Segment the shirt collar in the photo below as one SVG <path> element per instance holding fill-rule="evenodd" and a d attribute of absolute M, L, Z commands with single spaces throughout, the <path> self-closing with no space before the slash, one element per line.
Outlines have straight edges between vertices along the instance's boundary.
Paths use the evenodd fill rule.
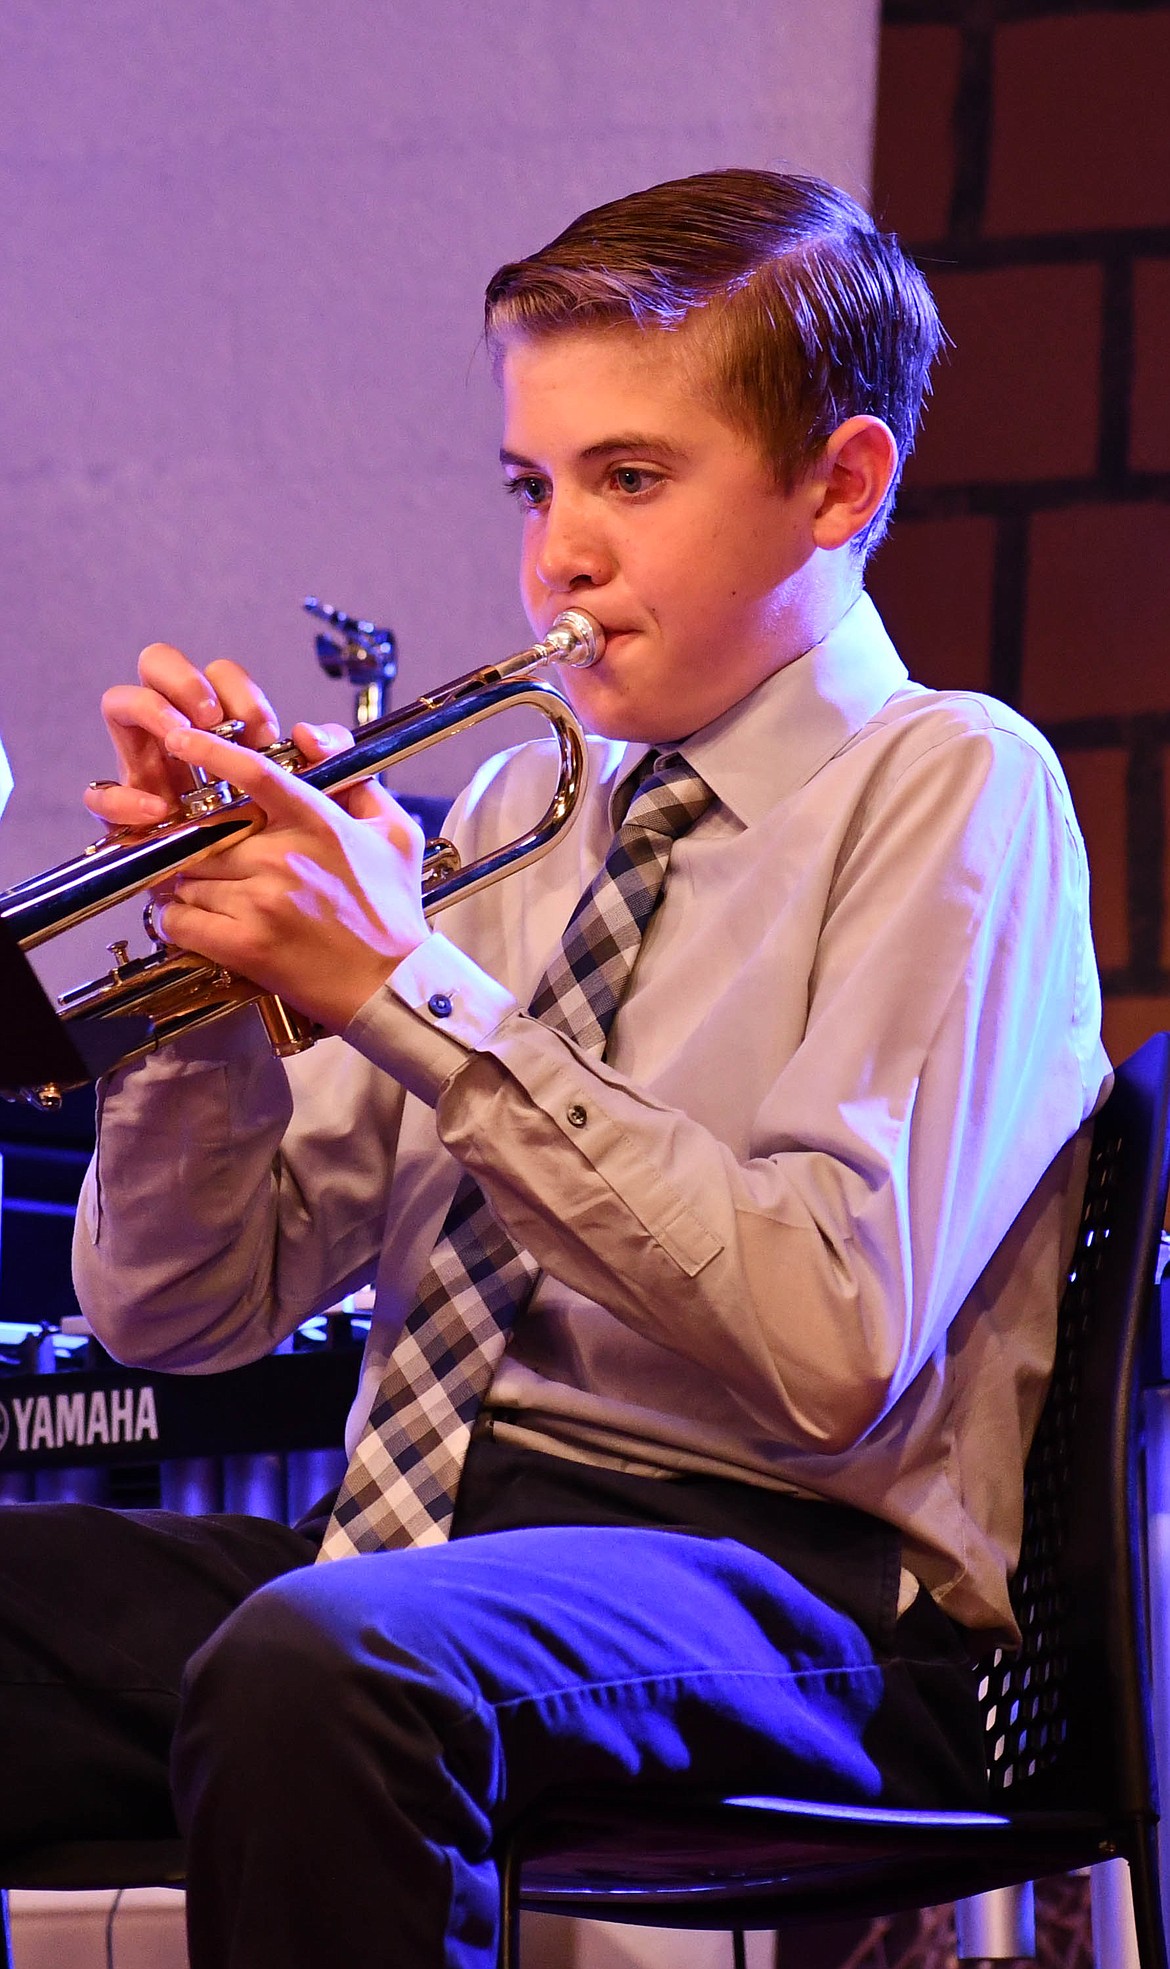
<path fill-rule="evenodd" d="M 702 777 L 718 800 L 747 826 L 805 783 L 867 723 L 908 678 L 870 597 L 864 591 L 820 645 L 780 669 L 724 714 L 674 747 Z M 623 803 L 616 797 L 649 749 L 644 743 L 628 744 L 613 785 L 617 812 Z"/>

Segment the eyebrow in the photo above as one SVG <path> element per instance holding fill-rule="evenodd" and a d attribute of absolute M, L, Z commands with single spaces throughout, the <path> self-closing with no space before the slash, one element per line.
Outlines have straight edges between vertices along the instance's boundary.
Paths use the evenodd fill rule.
<path fill-rule="evenodd" d="M 664 439 L 632 431 L 601 440 L 587 447 L 578 454 L 580 462 L 595 462 L 611 456 L 634 455 L 656 459 L 664 463 L 674 463 L 685 456 L 681 448 Z M 540 467 L 523 455 L 501 447 L 499 456 L 501 464 L 523 470 L 539 471 Z"/>

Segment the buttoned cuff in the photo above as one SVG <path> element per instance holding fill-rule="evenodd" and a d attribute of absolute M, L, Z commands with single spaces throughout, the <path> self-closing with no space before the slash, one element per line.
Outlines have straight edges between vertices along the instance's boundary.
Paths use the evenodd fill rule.
<path fill-rule="evenodd" d="M 478 1115 L 482 1137 L 487 1102 L 477 1103 L 476 1096 L 484 1087 L 484 1060 L 497 1064 L 524 1089 L 535 1107 L 590 1166 L 623 1207 L 687 1277 L 694 1277 L 724 1250 L 724 1243 L 671 1178 L 682 1161 L 672 1134 L 674 1118 L 598 1058 L 583 1059 L 565 1037 L 526 1016 L 507 1021 L 480 1051 L 482 1058 L 469 1068 L 460 1115 L 440 1113 L 439 1138 L 488 1185 L 492 1172 L 490 1162 L 475 1170 L 483 1148 L 455 1138 L 468 1114 Z M 565 1195 L 573 1188 L 579 1213 L 584 1214 L 580 1176 L 567 1177 Z M 503 1155 L 502 1128 L 487 1135 L 493 1158 Z M 529 1163 L 534 1140 L 525 1134 L 518 1152 L 518 1162 Z M 551 1156 L 556 1145 L 554 1138 L 543 1144 Z"/>
<path fill-rule="evenodd" d="M 345 1029 L 343 1038 L 373 1064 L 392 1074 L 407 1090 L 433 1107 L 445 1082 L 497 1029 L 502 1020 L 518 1009 L 514 996 L 442 935 L 434 932 L 398 966 L 390 979 L 363 1004 Z"/>

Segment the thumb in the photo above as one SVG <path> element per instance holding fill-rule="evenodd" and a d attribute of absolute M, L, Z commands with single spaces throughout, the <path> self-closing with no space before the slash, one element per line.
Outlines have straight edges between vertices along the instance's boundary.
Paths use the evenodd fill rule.
<path fill-rule="evenodd" d="M 400 818 L 402 811 L 390 793 L 374 777 L 358 783 L 337 797 L 348 813 L 356 819 L 374 821 L 384 826 Z"/>
<path fill-rule="evenodd" d="M 318 725 L 302 721 L 293 726 L 291 736 L 307 763 L 311 765 L 353 748 L 354 734 L 339 724 Z M 389 817 L 394 802 L 372 778 L 331 796 L 342 809 L 353 818 L 385 822 Z"/>
<path fill-rule="evenodd" d="M 319 725 L 301 721 L 292 727 L 291 738 L 308 763 L 316 763 L 352 747 L 354 741 L 352 733 L 345 727 L 335 723 Z"/>

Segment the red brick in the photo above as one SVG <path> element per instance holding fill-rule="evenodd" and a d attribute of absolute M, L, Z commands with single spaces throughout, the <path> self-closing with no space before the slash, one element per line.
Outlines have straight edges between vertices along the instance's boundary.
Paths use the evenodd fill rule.
<path fill-rule="evenodd" d="M 1076 476 L 1092 471 L 1096 454 L 1095 410 L 1100 338 L 1101 276 L 1098 267 L 1077 265 L 934 275 L 931 283 L 953 348 L 939 364 L 918 450 L 908 469 L 911 482 L 937 484 Z"/>
<path fill-rule="evenodd" d="M 959 70 L 960 38 L 957 28 L 937 26 L 894 26 L 883 29 L 880 42 L 873 208 L 881 226 L 898 231 L 906 240 L 940 238 L 947 228 L 953 171 L 952 118 Z"/>
<path fill-rule="evenodd" d="M 908 667 L 917 680 L 937 688 L 987 689 L 994 529 L 989 520 L 962 518 L 938 521 L 896 520 L 889 536 L 878 551 L 868 572 L 867 584 Z"/>
<path fill-rule="evenodd" d="M 1163 887 L 1160 962 L 1164 969 L 1170 965 L 1170 855 L 1163 853 Z M 1161 752 L 1163 824 L 1163 842 L 1170 841 L 1170 750 L 1162 748 Z"/>
<path fill-rule="evenodd" d="M 1131 427 L 1131 464 L 1138 470 L 1170 471 L 1170 268 L 1170 259 L 1139 261 L 1134 270 L 1134 358 Z"/>
<path fill-rule="evenodd" d="M 996 235 L 1170 222 L 1170 120 L 1166 114 L 1166 90 L 1170 67 L 1170 9 L 1135 12 L 1091 11 L 1002 25 L 996 35 L 994 77 L 994 119 L 986 216 L 986 231 Z"/>
<path fill-rule="evenodd" d="M 1100 966 L 1111 970 L 1126 966 L 1129 958 L 1129 944 L 1126 877 L 1125 791 L 1127 756 L 1123 749 L 1062 751 L 1062 759 L 1086 843 L 1091 875 L 1091 909 L 1094 941 Z"/>
<path fill-rule="evenodd" d="M 1154 1034 L 1170 1028 L 1170 998 L 1148 997 L 1112 996 L 1106 999 L 1103 1010 L 1103 1036 L 1107 1052 L 1114 1064 L 1124 1060 Z"/>
<path fill-rule="evenodd" d="M 1023 684 L 1023 709 L 1040 722 L 1087 714 L 1129 714 L 1170 707 L 1170 666 L 1166 659 L 1166 569 L 1170 562 L 1170 505 L 1092 505 L 1037 515 L 1032 522 Z"/>

